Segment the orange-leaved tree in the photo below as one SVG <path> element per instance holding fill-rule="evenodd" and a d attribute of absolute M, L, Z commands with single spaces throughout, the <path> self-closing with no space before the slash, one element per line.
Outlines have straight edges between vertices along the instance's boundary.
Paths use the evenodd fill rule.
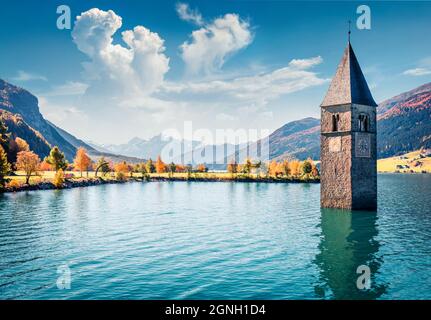
<path fill-rule="evenodd" d="M 290 172 L 292 176 L 297 177 L 300 175 L 301 164 L 298 160 L 294 160 L 289 163 Z"/>
<path fill-rule="evenodd" d="M 156 167 L 156 172 L 158 173 L 162 173 L 166 172 L 166 165 L 162 160 L 160 156 L 160 154 L 157 159 L 155 167 Z"/>
<path fill-rule="evenodd" d="M 17 154 L 17 161 L 16 165 L 18 170 L 21 170 L 25 172 L 26 180 L 26 184 L 29 184 L 29 181 L 32 174 L 37 172 L 38 169 L 40 164 L 40 159 L 38 155 L 31 151 L 22 151 Z"/>
<path fill-rule="evenodd" d="M 239 172 L 238 171 L 238 165 L 236 161 L 234 160 L 232 160 L 227 166 L 227 171 L 232 174 Z"/>
<path fill-rule="evenodd" d="M 125 162 L 118 163 L 115 165 L 114 170 L 115 170 L 117 179 L 122 181 L 126 179 L 126 175 L 130 172 L 130 166 L 124 161 Z"/>
<path fill-rule="evenodd" d="M 208 168 L 204 165 L 206 164 L 199 164 L 196 168 L 197 171 L 200 172 L 207 172 L 208 170 Z"/>
<path fill-rule="evenodd" d="M 82 147 L 79 147 L 76 154 L 74 161 L 74 165 L 75 169 L 80 171 L 81 178 L 82 176 L 83 171 L 87 171 L 87 177 L 88 175 L 88 169 L 91 163 L 91 160 L 87 153 L 86 149 Z"/>

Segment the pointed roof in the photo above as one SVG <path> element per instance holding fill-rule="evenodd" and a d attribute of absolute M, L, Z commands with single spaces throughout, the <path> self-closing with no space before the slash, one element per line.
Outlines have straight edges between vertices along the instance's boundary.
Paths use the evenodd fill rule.
<path fill-rule="evenodd" d="M 377 105 L 373 98 L 366 81 L 356 57 L 349 41 L 335 75 L 331 82 L 330 86 L 321 106 L 328 106 L 346 104 L 352 103 L 373 106 L 377 106 Z"/>

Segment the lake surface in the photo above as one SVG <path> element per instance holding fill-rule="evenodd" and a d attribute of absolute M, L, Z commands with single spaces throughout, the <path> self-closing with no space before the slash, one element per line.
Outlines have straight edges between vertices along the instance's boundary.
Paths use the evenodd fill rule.
<path fill-rule="evenodd" d="M 319 209 L 319 184 L 287 184 L 204 182 L 158 182 L 111 185 L 56 191 L 39 191 L 0 195 L 0 299 L 363 299 L 431 299 L 431 175 L 379 175 L 379 212 L 356 212 Z M 371 273 L 371 288 L 357 289 L 357 268 L 361 265 L 369 266 Z"/>

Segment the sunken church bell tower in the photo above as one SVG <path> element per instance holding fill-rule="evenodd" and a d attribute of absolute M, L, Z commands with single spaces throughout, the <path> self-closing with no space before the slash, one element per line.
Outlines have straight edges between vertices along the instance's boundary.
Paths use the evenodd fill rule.
<path fill-rule="evenodd" d="M 377 166 L 376 143 L 376 109 L 377 105 L 372 96 L 351 45 L 350 38 L 348 43 L 326 95 L 321 105 L 321 206 L 327 208 L 338 208 L 358 210 L 375 210 L 377 206 Z"/>

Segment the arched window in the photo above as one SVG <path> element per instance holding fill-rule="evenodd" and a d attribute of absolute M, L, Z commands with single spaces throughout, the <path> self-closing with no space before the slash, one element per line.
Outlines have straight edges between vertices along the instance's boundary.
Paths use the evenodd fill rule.
<path fill-rule="evenodd" d="M 359 124 L 358 122 L 359 131 L 364 132 L 368 132 L 369 128 L 369 119 L 368 115 L 362 114 L 360 114 L 359 117 Z"/>
<path fill-rule="evenodd" d="M 335 114 L 337 115 L 332 115 L 332 131 L 335 132 L 339 130 L 339 121 L 340 119 L 339 114 Z"/>

